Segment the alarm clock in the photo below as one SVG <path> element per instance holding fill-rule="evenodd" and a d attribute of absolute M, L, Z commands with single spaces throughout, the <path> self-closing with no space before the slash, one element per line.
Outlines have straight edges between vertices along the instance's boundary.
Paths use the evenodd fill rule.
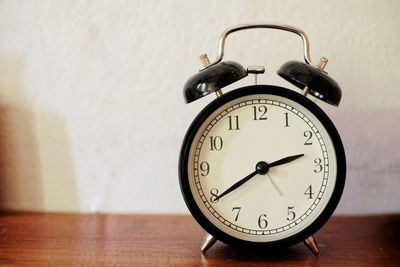
<path fill-rule="evenodd" d="M 324 225 L 333 213 L 341 197 L 345 183 L 346 165 L 345 154 L 341 139 L 333 123 L 319 106 L 306 95 L 310 95 L 329 104 L 338 106 L 341 98 L 341 88 L 324 70 L 328 59 L 322 58 L 316 66 L 311 62 L 308 38 L 304 32 L 292 26 L 271 23 L 238 25 L 228 29 L 220 36 L 218 58 L 211 64 L 206 55 L 202 55 L 203 68 L 186 82 L 184 89 L 185 102 L 189 103 L 215 92 L 216 98 L 201 111 L 189 127 L 183 141 L 179 159 L 179 179 L 181 191 L 188 208 L 195 219 L 207 233 L 200 250 L 205 252 L 218 240 L 230 245 L 254 248 L 283 248 L 303 241 L 314 254 L 319 254 L 319 249 L 314 234 Z M 267 28 L 287 31 L 299 35 L 303 42 L 304 62 L 290 61 L 280 67 L 277 74 L 300 89 L 300 92 L 278 86 L 257 84 L 257 76 L 266 70 L 261 66 L 252 66 L 245 68 L 239 63 L 231 61 L 223 61 L 225 40 L 230 33 L 255 28 Z M 255 84 L 239 88 L 223 93 L 222 88 L 250 75 L 255 74 Z"/>

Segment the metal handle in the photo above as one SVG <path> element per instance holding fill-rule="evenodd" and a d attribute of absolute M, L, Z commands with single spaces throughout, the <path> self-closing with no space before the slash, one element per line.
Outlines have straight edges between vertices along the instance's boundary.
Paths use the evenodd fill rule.
<path fill-rule="evenodd" d="M 216 60 L 206 67 L 214 65 L 218 63 L 222 60 L 224 54 L 224 50 L 225 40 L 229 34 L 239 31 L 257 28 L 266 28 L 282 30 L 291 32 L 296 34 L 302 38 L 303 43 L 304 55 L 304 59 L 306 63 L 313 65 L 311 59 L 310 54 L 310 50 L 309 41 L 307 35 L 301 30 L 292 26 L 280 24 L 271 24 L 268 23 L 264 24 L 245 24 L 237 25 L 227 29 L 221 36 L 219 43 L 218 56 Z"/>

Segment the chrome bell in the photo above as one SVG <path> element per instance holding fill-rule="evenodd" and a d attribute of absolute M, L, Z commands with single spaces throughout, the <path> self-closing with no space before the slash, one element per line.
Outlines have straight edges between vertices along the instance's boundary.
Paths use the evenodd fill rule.
<path fill-rule="evenodd" d="M 216 92 L 222 88 L 239 80 L 247 76 L 247 72 L 245 68 L 240 64 L 236 62 L 230 61 L 222 62 L 210 66 L 203 69 L 198 73 L 193 76 L 185 83 L 184 88 L 184 97 L 187 104 L 194 101 L 211 93 Z"/>
<path fill-rule="evenodd" d="M 340 87 L 337 82 L 327 75 L 323 70 L 327 62 L 326 58 L 322 58 L 320 63 L 317 67 L 309 64 L 298 61 L 289 61 L 285 63 L 281 66 L 277 72 L 277 74 L 291 83 L 303 90 L 307 90 L 308 93 L 311 94 L 317 98 L 335 106 L 338 106 L 340 102 L 342 93 Z"/>

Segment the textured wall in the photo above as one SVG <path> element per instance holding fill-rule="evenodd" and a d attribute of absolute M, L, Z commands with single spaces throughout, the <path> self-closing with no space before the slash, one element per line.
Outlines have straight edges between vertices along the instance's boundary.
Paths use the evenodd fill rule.
<path fill-rule="evenodd" d="M 332 118 L 343 138 L 348 158 L 348 177 L 344 195 L 338 209 L 340 213 L 400 212 L 400 125 L 400 86 L 400 5 L 398 1 L 158 1 L 4 1 L 0 3 L 0 207 L 4 209 L 101 212 L 188 212 L 178 189 L 177 160 L 182 138 L 192 119 L 214 96 L 209 96 L 189 105 L 184 104 L 182 93 L 183 83 L 201 67 L 197 55 L 207 52 L 212 60 L 216 55 L 219 36 L 225 28 L 238 23 L 272 21 L 298 26 L 310 36 L 312 59 L 324 56 L 330 59 L 327 70 L 343 87 L 343 100 L 338 109 L 319 102 Z M 288 59 L 302 59 L 301 41 L 297 36 L 278 31 L 255 30 L 232 35 L 227 42 L 226 59 L 236 59 L 244 65 L 266 65 L 267 73 L 259 81 L 294 88 L 275 75 L 276 69 Z M 253 83 L 249 77 L 238 85 Z"/>

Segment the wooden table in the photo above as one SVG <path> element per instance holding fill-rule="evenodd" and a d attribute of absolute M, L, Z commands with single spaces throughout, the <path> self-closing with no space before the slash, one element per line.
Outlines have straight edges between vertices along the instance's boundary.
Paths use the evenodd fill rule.
<path fill-rule="evenodd" d="M 203 256 L 199 249 L 205 233 L 190 216 L 152 215 L 110 215 L 100 214 L 92 215 L 25 213 L 1 213 L 0 218 L 0 266 L 165 266 L 169 265 L 176 266 L 257 266 L 261 265 L 276 266 L 385 266 L 400 266 L 400 215 L 353 217 L 334 217 L 316 234 L 321 252 L 318 257 L 314 256 L 303 244 L 299 244 L 278 253 L 267 251 L 248 251 L 236 249 L 218 242 Z"/>

